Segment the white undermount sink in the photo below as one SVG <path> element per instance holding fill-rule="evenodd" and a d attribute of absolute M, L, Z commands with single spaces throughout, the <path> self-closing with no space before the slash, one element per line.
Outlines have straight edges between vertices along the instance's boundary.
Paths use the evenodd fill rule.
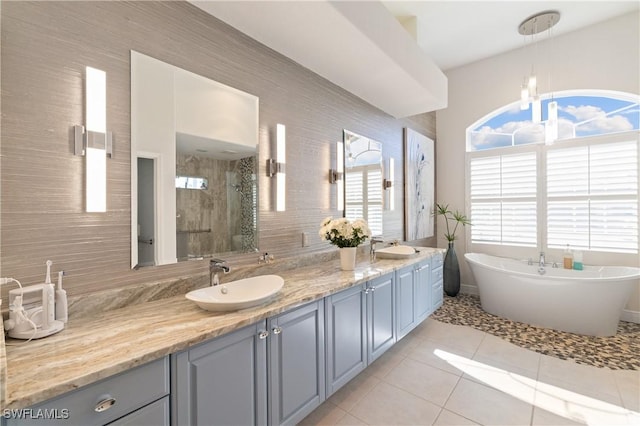
<path fill-rule="evenodd" d="M 376 250 L 376 257 L 383 259 L 399 259 L 408 258 L 412 256 L 418 252 L 414 247 L 403 245 L 399 245 L 395 246 L 390 246 L 382 249 Z"/>
<path fill-rule="evenodd" d="M 238 280 L 227 283 L 195 290 L 190 292 L 185 295 L 186 298 L 194 302 L 201 308 L 210 311 L 232 311 L 256 306 L 265 302 L 277 294 L 284 285 L 284 279 L 277 275 L 262 275 Z"/>

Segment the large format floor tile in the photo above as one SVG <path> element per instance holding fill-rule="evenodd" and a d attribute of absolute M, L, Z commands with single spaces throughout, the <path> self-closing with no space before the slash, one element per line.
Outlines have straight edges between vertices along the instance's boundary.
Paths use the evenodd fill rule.
<path fill-rule="evenodd" d="M 489 333 L 467 326 L 456 325 L 428 319 L 406 336 L 359 375 L 332 396 L 300 424 L 307 425 L 508 425 L 640 425 L 640 370 L 615 370 L 582 364 L 529 350 Z M 550 341 L 536 343 L 540 347 L 557 345 L 562 335 L 554 332 Z"/>

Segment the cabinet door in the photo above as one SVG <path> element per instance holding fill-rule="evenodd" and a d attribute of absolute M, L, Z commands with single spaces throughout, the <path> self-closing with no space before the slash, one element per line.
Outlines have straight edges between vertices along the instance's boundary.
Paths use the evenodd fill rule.
<path fill-rule="evenodd" d="M 172 415 L 173 424 L 182 425 L 246 425 L 267 424 L 267 403 L 266 342 L 265 321 L 236 331 L 191 348 L 186 351 L 172 355 L 172 365 L 174 373 L 172 385 L 173 409 Z"/>
<path fill-rule="evenodd" d="M 269 342 L 270 415 L 271 425 L 296 424 L 322 403 L 325 398 L 324 300 L 320 300 L 282 314 L 269 320 L 270 337 Z"/>
<path fill-rule="evenodd" d="M 366 338 L 366 303 L 365 286 L 358 285 L 325 298 L 325 303 L 327 358 L 327 398 L 365 368 L 367 363 Z"/>
<path fill-rule="evenodd" d="M 416 323 L 415 301 L 416 297 L 416 288 L 414 284 L 414 267 L 410 266 L 396 271 L 396 308 L 397 330 L 397 338 L 399 339 L 403 337 L 415 327 Z"/>
<path fill-rule="evenodd" d="M 416 325 L 420 324 L 423 321 L 432 313 L 432 301 L 431 270 L 429 261 L 424 261 L 419 263 L 414 275 L 414 280 L 416 291 L 415 305 L 416 319 Z"/>
<path fill-rule="evenodd" d="M 395 343 L 396 339 L 395 316 L 394 274 L 390 274 L 371 280 L 368 284 L 367 305 L 368 353 L 368 363 L 371 363 L 381 355 Z"/>

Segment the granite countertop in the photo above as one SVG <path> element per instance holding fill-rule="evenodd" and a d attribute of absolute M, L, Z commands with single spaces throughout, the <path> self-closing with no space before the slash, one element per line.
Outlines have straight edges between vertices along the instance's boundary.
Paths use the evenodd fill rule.
<path fill-rule="evenodd" d="M 444 250 L 432 248 L 420 248 L 421 252 L 407 259 L 395 260 L 359 261 L 354 271 L 341 271 L 337 260 L 280 272 L 286 283 L 276 298 L 268 304 L 228 313 L 218 313 L 202 310 L 182 295 L 132 305 L 100 313 L 89 318 L 70 319 L 63 331 L 49 337 L 29 342 L 0 338 L 0 408 L 24 408 L 170 354 L 215 337 L 278 314 L 302 304 L 312 301 L 420 261 Z"/>

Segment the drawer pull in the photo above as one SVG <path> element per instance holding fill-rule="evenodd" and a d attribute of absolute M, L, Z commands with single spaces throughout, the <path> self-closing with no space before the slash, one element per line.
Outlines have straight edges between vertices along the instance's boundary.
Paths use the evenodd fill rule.
<path fill-rule="evenodd" d="M 280 327 L 274 327 L 272 330 L 272 331 L 274 335 L 278 335 L 282 333 L 282 328 Z"/>
<path fill-rule="evenodd" d="M 94 411 L 100 413 L 105 411 L 111 408 L 116 403 L 116 399 L 110 396 L 107 396 L 96 404 Z"/>
<path fill-rule="evenodd" d="M 260 331 L 258 335 L 258 338 L 262 340 L 266 339 L 269 335 L 269 333 L 270 332 L 262 330 L 264 331 Z"/>

